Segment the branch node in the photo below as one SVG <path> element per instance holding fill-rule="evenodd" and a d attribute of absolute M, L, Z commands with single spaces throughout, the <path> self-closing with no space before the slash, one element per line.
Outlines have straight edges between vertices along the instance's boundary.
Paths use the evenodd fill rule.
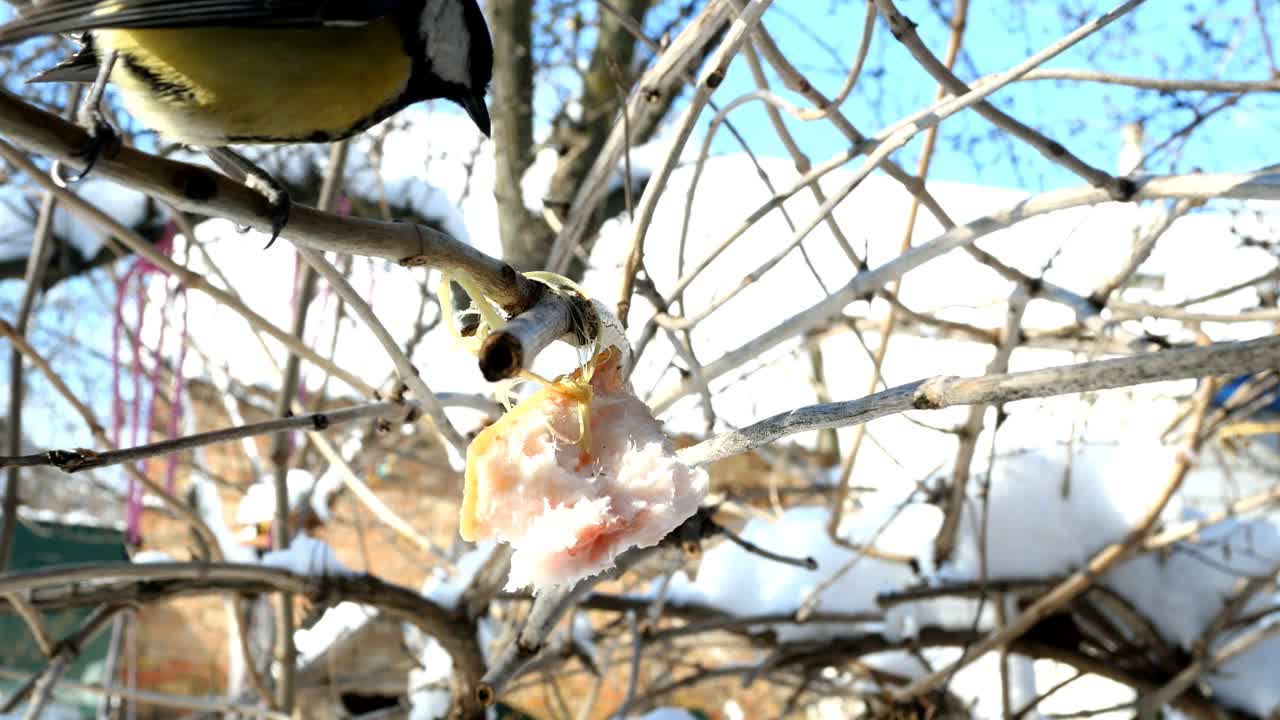
<path fill-rule="evenodd" d="M 912 408 L 919 410 L 936 410 L 945 407 L 944 401 L 940 394 L 937 385 L 956 379 L 948 375 L 947 377 L 935 378 L 920 385 L 912 396 Z"/>
<path fill-rule="evenodd" d="M 494 382 L 517 375 L 524 366 L 524 355 L 522 343 L 508 332 L 500 331 L 489 335 L 482 344 L 480 354 L 480 368 L 486 381 Z"/>
<path fill-rule="evenodd" d="M 1136 194 L 1138 189 L 1137 183 L 1129 177 L 1118 177 L 1110 190 L 1110 194 L 1116 201 L 1123 202 L 1128 202 L 1132 200 Z"/>
<path fill-rule="evenodd" d="M 171 178 L 171 184 L 180 191 L 183 197 L 191 201 L 200 202 L 208 201 L 217 195 L 217 180 L 211 171 L 201 167 L 183 165 L 176 168 Z"/>

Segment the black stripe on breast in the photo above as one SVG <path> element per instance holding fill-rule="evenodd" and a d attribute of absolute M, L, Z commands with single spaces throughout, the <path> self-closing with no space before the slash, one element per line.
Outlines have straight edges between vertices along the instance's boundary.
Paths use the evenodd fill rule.
<path fill-rule="evenodd" d="M 182 104 L 194 104 L 195 96 L 190 87 L 170 81 L 162 77 L 142 63 L 135 55 L 125 52 L 118 58 L 125 70 L 145 84 L 152 94 L 159 98 Z"/>

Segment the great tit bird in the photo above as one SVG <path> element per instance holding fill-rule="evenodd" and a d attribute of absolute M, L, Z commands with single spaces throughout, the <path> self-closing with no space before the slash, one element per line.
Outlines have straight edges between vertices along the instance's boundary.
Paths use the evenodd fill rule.
<path fill-rule="evenodd" d="M 484 98 L 493 70 L 493 48 L 487 25 L 475 0 L 38 0 L 20 8 L 17 20 L 0 27 L 0 44 L 10 44 L 41 34 L 80 33 L 84 47 L 75 56 L 34 80 L 93 82 L 99 75 L 99 65 L 105 58 L 115 58 L 109 79 L 120 89 L 126 108 L 144 124 L 179 142 L 211 149 L 239 143 L 332 142 L 357 134 L 417 101 L 442 98 L 460 105 L 484 134 L 489 135 L 490 121 Z"/>

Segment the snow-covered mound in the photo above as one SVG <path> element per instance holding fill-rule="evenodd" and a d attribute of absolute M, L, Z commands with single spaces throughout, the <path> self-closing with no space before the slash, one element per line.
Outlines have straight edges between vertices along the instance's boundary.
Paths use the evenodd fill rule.
<path fill-rule="evenodd" d="M 922 629 L 989 630 L 995 626 L 991 603 L 984 604 L 981 618 L 974 599 L 947 598 L 879 605 L 877 596 L 923 585 L 936 587 L 977 581 L 980 576 L 978 531 L 983 504 L 975 487 L 966 508 L 954 559 L 939 568 L 931 555 L 942 511 L 912 497 L 880 501 L 848 518 L 839 532 L 845 541 L 916 560 L 916 565 L 854 552 L 833 542 L 826 534 L 828 511 L 824 508 L 792 508 L 776 521 L 752 520 L 742 535 L 763 548 L 810 555 L 820 563 L 817 572 L 776 564 L 726 542 L 705 553 L 695 580 L 679 575 L 671 585 L 670 598 L 714 606 L 740 616 L 797 612 L 817 593 L 816 613 L 878 615 L 864 622 L 781 624 L 775 628 L 782 639 L 814 639 L 873 634 L 893 642 L 917 636 Z M 986 504 L 986 572 L 989 581 L 1060 578 L 1083 566 L 1098 550 L 1122 540 L 1155 499 L 1173 466 L 1173 451 L 1152 447 L 1089 447 L 1068 457 L 1066 450 L 1021 452 L 996 457 Z M 1123 598 L 1173 646 L 1190 651 L 1246 578 L 1273 576 L 1280 566 L 1280 530 L 1269 520 L 1231 519 L 1158 553 L 1147 553 L 1123 562 L 1098 581 Z M 1263 717 L 1280 707 L 1280 686 L 1273 682 L 1280 658 L 1280 635 L 1274 635 L 1204 676 L 1225 703 Z M 1213 651 L 1276 620 L 1264 614 L 1261 619 L 1217 634 L 1210 646 Z M 1240 617 L 1276 608 L 1280 595 L 1273 591 L 1260 593 L 1239 612 Z M 1001 709 L 998 682 L 995 696 L 985 695 L 978 707 L 981 717 L 998 717 Z M 1175 507 L 1165 513 L 1169 522 L 1200 516 Z M 989 690 L 989 681 L 969 689 L 975 698 Z M 951 689 L 965 694 L 965 682 L 958 681 Z M 909 676 L 928 674 L 917 665 Z M 938 661 L 955 657 L 939 650 Z M 980 669 L 970 668 L 976 683 Z"/>

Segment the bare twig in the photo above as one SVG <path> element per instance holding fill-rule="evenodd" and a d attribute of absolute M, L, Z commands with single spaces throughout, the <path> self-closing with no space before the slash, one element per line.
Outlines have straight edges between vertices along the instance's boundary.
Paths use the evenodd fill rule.
<path fill-rule="evenodd" d="M 91 409 L 73 392 L 40 354 L 4 320 L 0 318 L 0 336 L 5 336 L 16 346 L 33 365 L 43 373 L 57 392 L 75 409 L 100 445 L 106 448 L 112 447 L 112 443 Z M 144 487 L 158 497 L 199 535 L 209 545 L 217 560 L 222 557 L 215 537 L 197 513 L 181 501 L 169 494 L 165 488 L 144 474 L 135 465 L 126 465 L 126 471 Z"/>
<path fill-rule="evenodd" d="M 16 458 L 0 457 L 0 468 L 17 465 L 26 466 L 54 466 L 67 473 L 73 473 L 127 463 L 246 438 L 304 430 L 322 431 L 356 421 L 373 418 L 411 421 L 415 414 L 414 407 L 403 402 L 381 402 L 313 414 L 290 417 L 191 435 L 127 449 L 96 452 L 89 450 L 54 450 Z"/>
<path fill-rule="evenodd" d="M 280 592 L 277 600 L 275 653 L 278 681 L 273 705 L 286 713 L 293 713 L 296 696 L 297 649 L 294 642 L 295 616 L 293 595 Z M 273 437 L 270 452 L 273 468 L 275 510 L 271 530 L 272 548 L 277 551 L 286 551 L 292 543 L 290 493 L 287 479 L 293 447 L 290 436 L 281 434 Z M 315 267 L 315 258 L 307 255 L 305 249 L 298 250 L 308 264 L 301 267 L 295 288 L 294 313 L 291 333 L 300 343 L 305 342 L 307 317 L 318 286 L 318 273 Z M 331 210 L 344 181 L 349 144 L 345 140 L 330 146 L 329 160 L 320 194 L 319 205 L 322 211 Z M 275 415 L 279 417 L 287 415 L 299 394 L 301 383 L 301 356 L 292 350 L 287 356 L 280 388 L 276 398 Z"/>
<path fill-rule="evenodd" d="M 632 646 L 630 668 L 627 687 L 623 700 L 613 717 L 619 720 L 624 720 L 628 717 L 630 708 L 634 702 L 639 684 L 642 667 L 641 662 L 643 655 L 643 642 L 639 630 L 638 615 L 637 611 L 632 611 L 627 614 L 629 630 L 632 637 Z"/>
<path fill-rule="evenodd" d="M 422 405 L 433 426 L 442 439 L 461 453 L 465 453 L 467 443 L 445 414 L 443 406 L 436 395 L 428 386 L 403 350 L 386 329 L 368 304 L 355 290 L 341 273 L 318 252 L 300 248 L 300 253 L 309 266 L 317 271 L 344 300 L 372 332 L 395 365 L 401 381 L 412 391 Z"/>
<path fill-rule="evenodd" d="M 769 561 L 813 571 L 818 570 L 818 564 L 814 558 L 808 556 L 801 558 L 783 555 L 767 550 L 752 542 L 721 526 L 717 529 L 730 541 L 749 553 L 757 555 Z"/>
<path fill-rule="evenodd" d="M 857 427 L 841 467 L 837 492 L 832 500 L 832 510 L 827 530 L 833 540 L 837 539 L 851 480 L 866 432 L 866 424 Z M 873 370 L 867 393 L 873 393 L 883 380 L 883 365 L 899 318 L 900 306 L 893 303 L 880 329 L 878 346 L 873 359 Z M 967 0 L 962 0 L 956 4 L 952 17 L 948 45 L 943 63 L 946 70 L 951 70 L 956 62 L 963 40 L 969 6 Z M 940 127 L 934 126 L 927 131 L 917 170 L 917 176 L 923 184 L 929 174 Z M 914 241 L 921 201 L 917 195 L 910 204 L 900 252 L 908 252 Z M 895 299 L 901 294 L 903 278 L 898 278 L 886 292 Z M 940 101 L 945 95 L 945 88 L 940 86 L 934 98 Z M 868 2 L 868 13 L 874 12 L 874 3 Z"/>
<path fill-rule="evenodd" d="M 65 689 L 110 698 L 120 698 L 137 701 L 149 705 L 193 712 L 218 714 L 229 713 L 240 716 L 262 718 L 269 720 L 289 720 L 291 716 L 258 706 L 207 699 L 202 699 L 123 687 L 84 683 L 64 679 L 58 684 Z M 0 677 L 11 679 L 22 678 L 21 674 L 11 670 L 0 668 Z"/>
<path fill-rule="evenodd" d="M 567 611 L 590 593 L 600 583 L 618 578 L 630 569 L 668 547 L 680 547 L 695 543 L 719 530 L 719 526 L 711 522 L 708 511 L 700 510 L 675 529 L 658 545 L 642 548 L 631 548 L 617 557 L 613 567 L 601 573 L 582 580 L 570 587 L 558 587 L 539 594 L 518 632 L 495 656 L 478 689 L 478 699 L 485 706 L 492 705 L 513 679 L 544 649 L 548 637 Z"/>
<path fill-rule="evenodd" d="M 987 235 L 1032 217 L 1071 207 L 1097 204 L 1110 200 L 1105 191 L 1090 186 L 1049 192 L 1026 199 L 1012 207 L 951 229 L 885 264 L 856 276 L 845 286 L 831 295 L 704 366 L 704 373 L 708 381 L 718 378 L 788 339 L 815 329 L 839 314 L 850 303 L 882 287 L 917 267 L 955 249 L 969 245 Z M 1140 181 L 1134 200 L 1166 198 L 1235 199 L 1280 199 L 1280 172 L 1261 171 L 1253 174 L 1233 175 L 1192 175 L 1151 177 Z M 651 404 L 656 411 L 664 410 L 680 398 L 696 389 L 691 382 L 683 381 L 659 393 Z"/>
<path fill-rule="evenodd" d="M 696 466 L 728 457 L 800 432 L 853 425 L 912 410 L 935 410 L 958 405 L 1010 403 L 1017 400 L 1107 389 L 1151 382 L 1226 374 L 1246 374 L 1274 367 L 1280 362 L 1280 336 L 1238 343 L 1227 343 L 1106 360 L 1026 372 L 970 378 L 937 377 L 900 386 L 858 400 L 809 406 L 774 416 L 737 431 L 727 432 L 679 452 L 682 462 Z"/>
<path fill-rule="evenodd" d="M 1092 70 L 1059 68 L 1039 68 L 1023 76 L 1022 81 L 1061 80 L 1119 85 L 1165 92 L 1194 91 L 1217 93 L 1227 93 L 1280 92 L 1280 80 L 1273 79 L 1252 81 L 1240 81 L 1206 79 L 1156 78 L 1124 75 Z M 985 80 L 979 80 L 974 84 L 981 84 Z"/>
<path fill-rule="evenodd" d="M 634 94 L 625 110 L 634 126 L 663 106 L 662 99 L 677 94 L 682 90 L 691 67 L 702 59 L 701 51 L 722 28 L 733 11 L 728 0 L 711 0 L 658 57 L 655 65 L 645 72 L 635 85 L 642 90 Z M 549 256 L 547 269 L 562 273 L 566 271 L 574 253 L 585 238 L 596 210 L 607 196 L 610 178 L 614 174 L 625 149 L 627 139 L 625 130 L 619 122 L 614 128 L 592 167 L 580 185 L 564 226 L 557 235 Z"/>
<path fill-rule="evenodd" d="M 1110 197 L 1117 200 L 1128 200 L 1133 194 L 1133 184 L 1129 181 L 1114 177 L 1089 165 L 1069 151 L 1062 145 L 1006 114 L 987 102 L 981 101 L 973 105 L 976 112 L 1010 135 L 1034 148 L 1048 159 L 1063 166 L 1096 187 L 1105 189 Z M 916 32 L 914 23 L 900 13 L 892 0 L 874 0 L 886 20 L 896 39 L 902 42 L 920 64 L 951 93 L 961 97 L 974 91 L 948 69 L 932 54 Z M 1099 30 L 1140 5 L 1145 0 L 1128 0 L 1070 34 L 1064 41 L 1051 46 L 1050 51 L 1039 54 L 1020 66 L 1022 70 L 1012 79 L 1007 72 L 977 87 L 987 88 L 1018 79 L 1079 40 Z"/>
<path fill-rule="evenodd" d="M 56 645 L 49 633 L 42 618 L 38 613 L 21 595 L 11 594 L 6 599 L 26 624 L 42 653 L 47 658 L 52 658 L 57 650 Z"/>
<path fill-rule="evenodd" d="M 1117 317 L 1147 317 L 1162 318 L 1196 323 L 1203 322 L 1235 323 L 1240 322 L 1271 322 L 1280 321 L 1280 309 L 1272 308 L 1257 310 L 1247 310 L 1236 313 L 1206 313 L 1145 303 L 1113 302 L 1108 306 Z"/>
<path fill-rule="evenodd" d="M 658 201 L 664 192 L 673 171 L 703 109 L 723 80 L 730 64 L 772 0 L 751 0 L 738 15 L 698 79 L 694 94 L 677 124 L 671 146 L 662 164 L 649 180 L 636 211 L 632 247 L 624 272 L 624 296 L 619 303 L 619 314 L 625 315 L 630 306 L 635 273 L 642 267 L 644 241 L 657 208 Z"/>
<path fill-rule="evenodd" d="M 25 336 L 36 299 L 40 292 L 50 253 L 49 241 L 51 236 L 56 200 L 52 194 L 46 192 L 37 220 L 30 254 L 24 279 L 26 285 L 14 324 L 15 332 Z M 22 413 L 25 385 L 21 352 L 15 346 L 10 353 L 9 375 L 10 379 L 6 451 L 16 455 L 22 452 Z M 21 476 L 17 467 L 12 467 L 7 474 L 2 506 L 0 510 L 0 573 L 7 567 L 17 527 L 17 514 L 20 502 Z"/>
<path fill-rule="evenodd" d="M 448 564 L 448 559 L 436 545 L 417 531 L 383 502 L 371 488 L 359 478 L 344 459 L 325 437 L 312 433 L 311 440 L 318 450 L 340 473 L 348 490 L 378 519 L 418 548 L 434 556 L 443 564 Z"/>
<path fill-rule="evenodd" d="M 1154 717 L 1156 711 L 1170 703 L 1195 683 L 1204 674 L 1245 652 L 1263 640 L 1280 633 L 1280 625 L 1261 624 L 1249 631 L 1241 634 L 1225 643 L 1215 651 L 1212 645 L 1229 622 L 1233 620 L 1249 601 L 1265 590 L 1274 587 L 1278 568 L 1273 572 L 1243 580 L 1240 587 L 1225 604 L 1218 617 L 1208 626 L 1195 646 L 1195 659 L 1157 691 L 1142 698 L 1143 715 Z"/>
<path fill-rule="evenodd" d="M 1089 297 L 1097 306 L 1104 306 L 1116 291 L 1122 288 L 1139 268 L 1149 258 L 1155 247 L 1156 243 L 1177 219 L 1196 207 L 1203 204 L 1201 201 L 1184 199 L 1164 209 L 1150 226 L 1141 230 L 1135 238 L 1133 248 L 1125 264 L 1114 273 L 1098 284 Z"/>
<path fill-rule="evenodd" d="M 1280 484 L 1235 502 L 1220 511 L 1208 515 L 1198 520 L 1189 520 L 1171 525 L 1148 537 L 1143 544 L 1144 550 L 1155 550 L 1195 536 L 1204 530 L 1227 520 L 1280 502 Z"/>
<path fill-rule="evenodd" d="M 945 563 L 954 550 L 962 516 L 973 459 L 984 425 L 989 404 L 978 404 L 970 407 L 969 414 L 965 423 L 960 430 L 960 442 L 957 450 L 943 522 L 935 542 L 935 555 L 937 563 Z M 1019 285 L 1009 300 L 1007 323 L 999 346 L 987 369 L 989 375 L 1008 373 L 1010 359 L 1014 350 L 1021 342 L 1021 333 L 1022 322 L 1030 297 L 1025 288 Z"/>
<path fill-rule="evenodd" d="M 43 289 L 44 280 L 52 254 L 51 240 L 57 202 L 56 195 L 51 192 L 45 192 L 34 227 L 31 248 L 23 278 L 25 285 L 14 322 L 16 331 L 25 337 L 36 301 Z M 10 387 L 7 420 L 6 452 L 16 455 L 22 453 L 22 407 L 24 402 L 25 382 L 23 375 L 23 354 L 15 347 L 11 350 L 9 367 Z M 20 503 L 21 481 L 20 471 L 13 467 L 7 474 L 5 489 L 0 514 L 0 573 L 7 567 L 16 532 L 18 507 Z M 67 107 L 68 118 L 74 116 L 80 103 L 81 90 L 77 87 L 70 92 Z"/>

